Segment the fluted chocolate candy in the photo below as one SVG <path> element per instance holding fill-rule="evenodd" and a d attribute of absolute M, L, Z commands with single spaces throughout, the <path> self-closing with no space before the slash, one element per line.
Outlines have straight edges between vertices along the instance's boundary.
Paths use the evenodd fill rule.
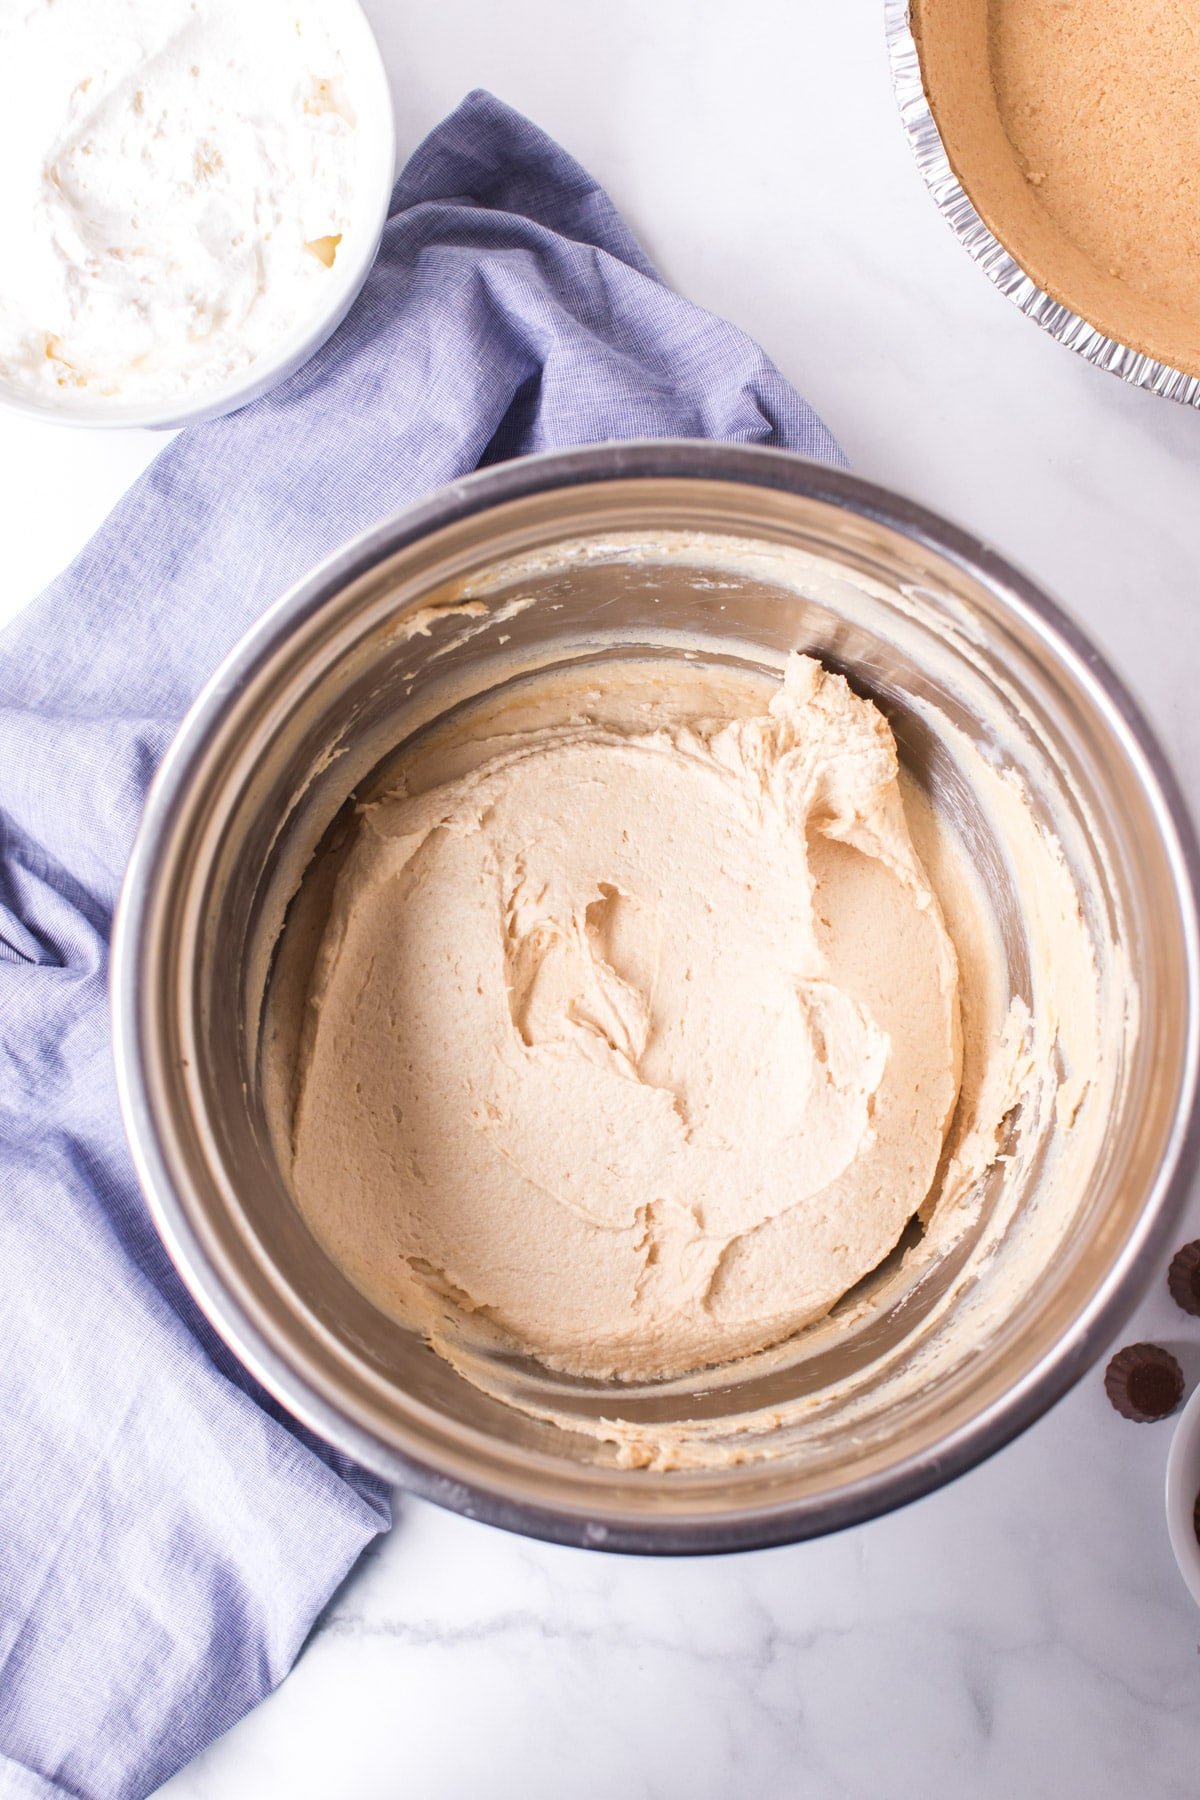
<path fill-rule="evenodd" d="M 1109 1362 L 1105 1376 L 1105 1388 L 1112 1405 L 1122 1416 L 1135 1422 L 1145 1422 L 1165 1418 L 1175 1411 L 1183 1392 L 1184 1380 L 1180 1365 L 1170 1353 L 1159 1345 L 1139 1343 L 1122 1348 Z"/>
<path fill-rule="evenodd" d="M 1182 1309 L 1192 1315 L 1200 1316 L 1200 1240 L 1193 1240 L 1178 1250 L 1171 1262 L 1168 1273 L 1168 1287 L 1173 1298 Z"/>

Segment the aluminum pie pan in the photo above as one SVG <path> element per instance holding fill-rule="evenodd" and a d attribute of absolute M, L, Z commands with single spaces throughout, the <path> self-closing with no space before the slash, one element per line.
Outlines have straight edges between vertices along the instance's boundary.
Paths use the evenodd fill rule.
<path fill-rule="evenodd" d="M 919 169 L 939 210 L 964 248 L 993 284 L 1038 326 L 1093 365 L 1115 375 L 1127 383 L 1182 404 L 1200 408 L 1200 376 L 1188 374 L 1110 337 L 1039 287 L 984 223 L 954 172 L 925 91 L 919 53 L 910 24 L 911 0 L 885 0 L 886 33 L 893 86 L 903 126 Z"/>

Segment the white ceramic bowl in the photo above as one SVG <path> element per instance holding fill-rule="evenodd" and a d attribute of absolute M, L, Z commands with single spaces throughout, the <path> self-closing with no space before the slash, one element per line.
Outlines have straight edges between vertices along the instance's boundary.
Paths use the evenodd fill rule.
<path fill-rule="evenodd" d="M 1200 1488 L 1200 1387 L 1196 1387 L 1178 1419 L 1169 1452 L 1166 1475 L 1166 1511 L 1168 1531 L 1173 1551 L 1182 1576 L 1194 1600 L 1200 1606 L 1200 1545 L 1195 1522 L 1195 1507 Z"/>
<path fill-rule="evenodd" d="M 344 236 L 320 308 L 304 318 L 278 340 L 274 348 L 222 382 L 189 394 L 152 401 L 81 395 L 45 400 L 0 379 L 0 407 L 49 422 L 87 428 L 176 428 L 235 411 L 271 389 L 306 363 L 336 329 L 357 297 L 374 262 L 387 216 L 395 174 L 394 118 L 386 72 L 376 40 L 357 0 L 322 0 L 348 71 L 358 118 L 361 151 L 359 187 L 354 220 Z"/>

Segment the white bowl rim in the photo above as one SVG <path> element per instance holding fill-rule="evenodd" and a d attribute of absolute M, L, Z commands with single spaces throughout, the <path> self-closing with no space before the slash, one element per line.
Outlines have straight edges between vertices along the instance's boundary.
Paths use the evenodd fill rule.
<path fill-rule="evenodd" d="M 1164 1494 L 1168 1534 L 1179 1571 L 1194 1601 L 1200 1607 L 1200 1542 L 1194 1520 L 1194 1510 L 1200 1487 L 1200 1386 L 1196 1387 L 1176 1421 L 1167 1459 Z"/>
<path fill-rule="evenodd" d="M 49 424 L 88 429 L 173 429 L 230 413 L 258 398 L 303 366 L 336 329 L 360 293 L 376 257 L 395 182 L 396 140 L 394 115 L 386 69 L 378 41 L 359 0 L 317 0 L 323 10 L 343 13 L 355 38 L 356 84 L 365 103 L 358 110 L 366 125 L 357 218 L 350 233 L 350 250 L 319 310 L 297 321 L 273 348 L 221 382 L 182 396 L 132 401 L 98 397 L 45 401 L 0 378 L 0 410 Z"/>

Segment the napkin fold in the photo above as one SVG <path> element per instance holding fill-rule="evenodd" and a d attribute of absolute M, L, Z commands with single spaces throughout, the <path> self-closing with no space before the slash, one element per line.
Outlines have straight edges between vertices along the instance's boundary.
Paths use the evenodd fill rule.
<path fill-rule="evenodd" d="M 532 451 L 634 436 L 703 437 L 780 445 L 840 462 L 831 436 L 752 341 L 664 287 L 601 187 L 538 129 L 485 93 L 475 92 L 418 148 L 399 181 L 378 261 L 355 308 L 327 346 L 283 386 L 236 415 L 185 431 L 158 457 L 67 571 L 0 638 L 0 1795 L 127 1800 L 146 1795 L 269 1692 L 288 1671 L 323 1604 L 390 1515 L 385 1486 L 306 1433 L 255 1385 L 198 1314 L 149 1226 L 118 1121 L 105 979 L 112 912 L 147 785 L 186 708 L 216 664 L 274 597 L 352 533 L 479 465 Z"/>

